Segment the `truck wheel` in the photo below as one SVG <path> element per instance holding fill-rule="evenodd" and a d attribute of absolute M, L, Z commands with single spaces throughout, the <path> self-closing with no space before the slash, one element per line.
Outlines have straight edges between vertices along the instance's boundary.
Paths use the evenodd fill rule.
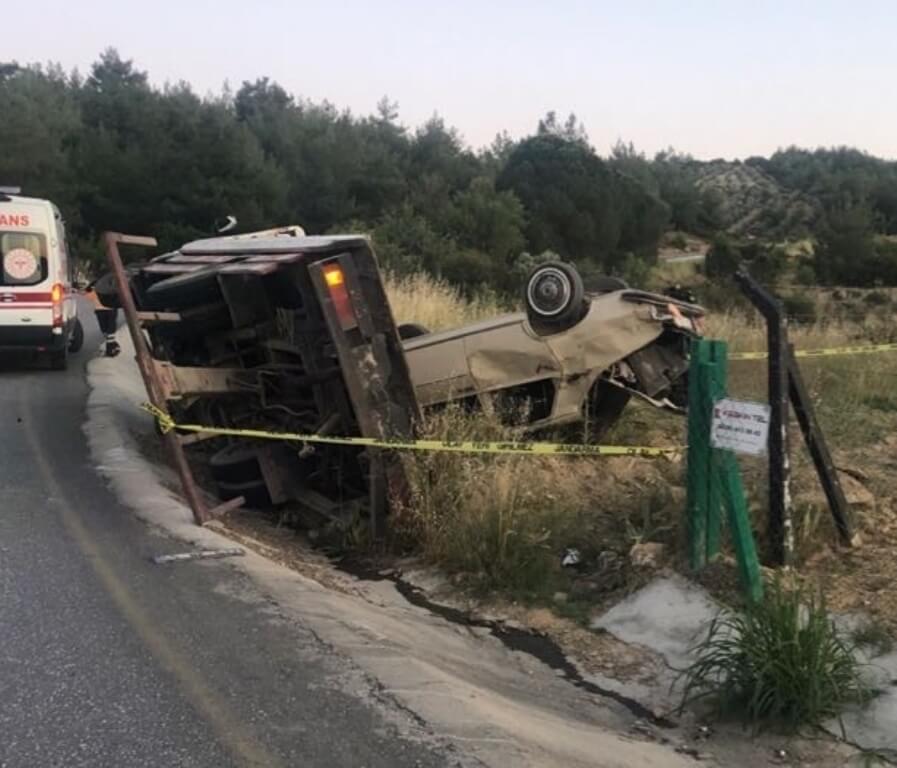
<path fill-rule="evenodd" d="M 83 326 L 79 318 L 76 316 L 73 322 L 72 332 L 69 339 L 68 350 L 71 353 L 76 353 L 80 351 L 83 345 L 84 339 L 84 331 Z"/>
<path fill-rule="evenodd" d="M 217 271 L 213 267 L 199 271 L 174 276 L 163 280 L 150 286 L 146 292 L 146 303 L 148 309 L 157 311 L 170 310 L 174 311 L 203 304 L 221 302 L 222 296 L 218 281 Z"/>
<path fill-rule="evenodd" d="M 236 443 L 223 448 L 209 459 L 209 467 L 214 480 L 219 483 L 243 483 L 259 481 L 263 476 L 255 449 Z"/>
<path fill-rule="evenodd" d="M 262 479 L 243 483 L 229 482 L 217 482 L 219 497 L 224 501 L 243 496 L 245 500 L 245 506 L 250 508 L 259 509 L 271 508 L 273 504 L 266 486 Z"/>
<path fill-rule="evenodd" d="M 227 306 L 222 303 L 204 305 L 186 310 L 183 314 L 180 322 L 170 323 L 163 323 L 156 327 L 155 331 L 160 339 L 171 340 L 200 337 L 232 328 L 231 316 Z"/>

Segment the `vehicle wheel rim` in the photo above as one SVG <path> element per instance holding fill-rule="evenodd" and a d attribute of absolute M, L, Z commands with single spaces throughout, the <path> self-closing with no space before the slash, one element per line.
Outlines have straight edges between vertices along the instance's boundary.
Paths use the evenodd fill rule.
<path fill-rule="evenodd" d="M 527 289 L 527 297 L 528 303 L 534 312 L 545 317 L 553 317 L 563 312 L 569 302 L 572 292 L 572 287 L 568 276 L 558 269 L 552 267 L 540 271 L 532 277 Z"/>

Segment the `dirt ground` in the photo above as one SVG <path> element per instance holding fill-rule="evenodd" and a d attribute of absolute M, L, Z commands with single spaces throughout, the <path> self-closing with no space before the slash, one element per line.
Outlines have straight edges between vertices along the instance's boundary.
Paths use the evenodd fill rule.
<path fill-rule="evenodd" d="M 838 453 L 837 464 L 852 473 L 842 475 L 859 539 L 856 547 L 844 548 L 829 540 L 814 548 L 806 557 L 800 569 L 803 576 L 817 584 L 824 590 L 831 608 L 838 612 L 863 614 L 882 626 L 892 638 L 897 637 L 897 593 L 893 586 L 897 580 L 897 459 L 897 432 L 866 448 Z M 824 515 L 822 504 L 817 505 L 815 515 Z"/>
<path fill-rule="evenodd" d="M 381 573 L 400 578 L 422 592 L 432 603 L 451 607 L 473 622 L 482 621 L 548 638 L 590 679 L 615 682 L 650 708 L 651 693 L 664 671 L 662 658 L 644 648 L 626 644 L 607 632 L 590 630 L 548 608 L 528 606 L 498 597 L 483 599 L 466 594 L 441 573 L 414 559 L 380 560 Z M 675 706 L 652 707 L 656 716 L 676 723 L 674 731 L 641 719 L 632 726 L 632 737 L 674 747 L 677 752 L 707 765 L 755 765 L 820 766 L 827 768 L 849 765 L 864 766 L 862 755 L 851 746 L 824 734 L 790 738 L 773 732 L 755 733 L 736 723 L 714 723 L 693 712 L 677 713 Z M 238 542 L 335 590 L 347 594 L 363 594 L 349 574 L 334 569 L 332 561 L 313 549 L 302 535 L 273 521 L 269 515 L 247 511 L 228 514 L 226 518 L 210 525 Z M 708 570 L 706 581 L 738 588 L 734 568 L 726 559 Z"/>

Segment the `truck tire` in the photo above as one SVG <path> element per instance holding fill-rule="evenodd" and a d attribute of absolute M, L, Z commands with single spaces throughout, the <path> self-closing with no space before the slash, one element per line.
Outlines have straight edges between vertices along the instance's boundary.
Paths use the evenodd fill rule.
<path fill-rule="evenodd" d="M 233 482 L 217 482 L 218 494 L 223 502 L 241 496 L 245 498 L 245 507 L 259 509 L 271 508 L 273 504 L 264 481 L 259 480 L 241 483 Z"/>
<path fill-rule="evenodd" d="M 222 449 L 213 455 L 209 461 L 209 468 L 213 478 L 218 483 L 247 483 L 262 480 L 263 477 L 256 450 L 243 444 L 235 443 Z"/>
<path fill-rule="evenodd" d="M 216 269 L 212 267 L 194 272 L 174 276 L 151 285 L 146 291 L 146 301 L 147 309 L 158 311 L 175 311 L 199 305 L 220 302 L 222 297 Z"/>
<path fill-rule="evenodd" d="M 231 316 L 227 306 L 223 303 L 204 305 L 188 310 L 184 313 L 180 322 L 168 323 L 161 323 L 156 327 L 155 332 L 159 339 L 170 340 L 197 338 L 232 328 Z"/>

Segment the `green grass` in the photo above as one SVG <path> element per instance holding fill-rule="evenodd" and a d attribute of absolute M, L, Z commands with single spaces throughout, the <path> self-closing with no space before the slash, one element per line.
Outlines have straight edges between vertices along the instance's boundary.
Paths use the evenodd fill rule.
<path fill-rule="evenodd" d="M 847 704 L 866 700 L 869 694 L 859 675 L 860 665 L 855 656 L 853 644 L 838 631 L 827 612 L 824 597 L 802 589 L 788 590 L 777 580 L 769 585 L 763 602 L 739 611 L 725 610 L 713 621 L 707 636 L 696 649 L 697 659 L 684 673 L 683 705 L 708 697 L 713 701 L 719 714 L 736 714 L 754 726 L 772 725 L 794 731 L 802 726 L 818 726 L 828 719 L 839 717 Z"/>
<path fill-rule="evenodd" d="M 887 394 L 871 394 L 864 397 L 863 402 L 868 408 L 878 411 L 889 413 L 893 413 L 897 412 L 897 397 Z"/>

